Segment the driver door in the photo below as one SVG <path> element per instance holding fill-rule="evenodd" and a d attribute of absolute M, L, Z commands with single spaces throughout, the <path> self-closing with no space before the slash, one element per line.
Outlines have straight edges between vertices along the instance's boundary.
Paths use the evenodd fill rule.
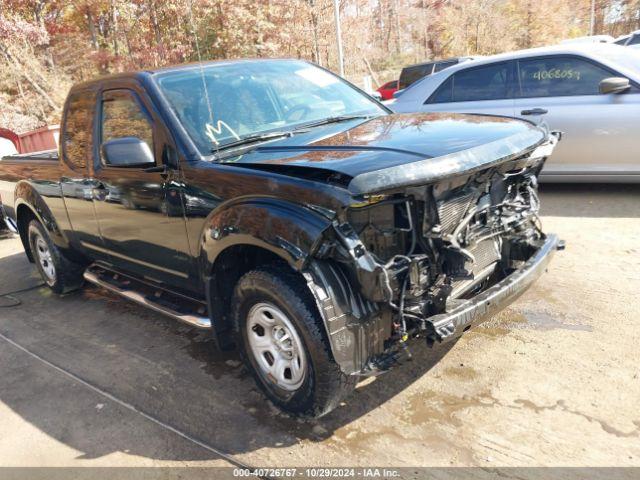
<path fill-rule="evenodd" d="M 185 287 L 194 274 L 194 263 L 190 253 L 186 233 L 179 171 L 164 167 L 162 151 L 166 148 L 167 137 L 159 130 L 160 120 L 152 118 L 150 104 L 145 104 L 135 90 L 123 88 L 101 92 L 97 136 L 97 144 L 102 146 L 94 162 L 95 184 L 93 202 L 102 241 L 102 248 L 116 268 L 124 272 L 174 286 Z M 128 165 L 125 158 L 119 158 L 117 164 L 111 163 L 105 155 L 104 143 L 112 140 L 132 137 L 145 141 L 153 155 L 153 163 Z"/>

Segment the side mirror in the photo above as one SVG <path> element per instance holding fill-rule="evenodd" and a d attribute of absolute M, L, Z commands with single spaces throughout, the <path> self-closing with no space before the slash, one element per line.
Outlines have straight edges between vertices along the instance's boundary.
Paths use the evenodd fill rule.
<path fill-rule="evenodd" d="M 378 101 L 382 101 L 382 95 L 381 93 L 377 91 L 374 91 L 370 93 L 370 96 L 377 100 Z"/>
<path fill-rule="evenodd" d="M 630 88 L 630 83 L 629 79 L 622 77 L 610 77 L 602 80 L 599 85 L 599 90 L 601 94 L 618 94 L 624 92 Z"/>
<path fill-rule="evenodd" d="M 104 142 L 101 146 L 101 153 L 107 165 L 118 167 L 147 167 L 155 165 L 155 159 L 147 143 L 136 137 L 120 137 Z"/>

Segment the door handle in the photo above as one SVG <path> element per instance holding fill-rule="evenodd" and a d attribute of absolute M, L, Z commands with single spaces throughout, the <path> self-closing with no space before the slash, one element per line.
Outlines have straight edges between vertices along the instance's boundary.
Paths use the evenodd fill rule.
<path fill-rule="evenodd" d="M 541 108 L 535 108 L 531 109 L 526 109 L 521 111 L 521 115 L 543 115 L 548 113 L 548 110 Z"/>

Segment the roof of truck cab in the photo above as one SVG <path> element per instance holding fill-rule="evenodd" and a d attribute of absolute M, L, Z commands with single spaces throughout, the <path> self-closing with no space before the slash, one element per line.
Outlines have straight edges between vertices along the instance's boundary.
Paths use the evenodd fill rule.
<path fill-rule="evenodd" d="M 304 63 L 309 63 L 305 60 L 283 57 L 285 58 L 248 58 L 234 59 L 216 60 L 197 62 L 192 62 L 181 64 L 167 66 L 149 70 L 146 70 L 152 74 L 195 69 L 205 66 L 214 65 L 237 64 L 244 63 L 248 63 L 288 61 L 292 61 Z"/>
<path fill-rule="evenodd" d="M 71 91 L 86 89 L 96 86 L 106 81 L 120 80 L 133 79 L 137 79 L 146 74 L 150 73 L 146 71 L 137 71 L 135 72 L 128 72 L 112 74 L 98 77 L 79 83 L 75 84 L 71 87 Z"/>
<path fill-rule="evenodd" d="M 136 71 L 111 74 L 98 77 L 76 84 L 71 88 L 74 90 L 90 88 L 103 82 L 108 81 L 128 79 L 139 79 L 147 75 L 152 75 L 160 73 L 175 72 L 200 68 L 205 66 L 214 65 L 223 65 L 247 63 L 287 61 L 292 61 L 308 63 L 304 60 L 289 58 L 243 58 L 245 59 L 216 60 L 196 62 L 192 62 Z"/>

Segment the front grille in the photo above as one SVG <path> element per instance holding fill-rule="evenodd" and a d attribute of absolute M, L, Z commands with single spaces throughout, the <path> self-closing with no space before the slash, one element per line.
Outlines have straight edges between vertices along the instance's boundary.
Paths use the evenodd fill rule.
<path fill-rule="evenodd" d="M 438 203 L 438 214 L 443 233 L 452 233 L 464 217 L 468 209 L 473 198 L 473 194 L 469 193 L 443 201 Z"/>

